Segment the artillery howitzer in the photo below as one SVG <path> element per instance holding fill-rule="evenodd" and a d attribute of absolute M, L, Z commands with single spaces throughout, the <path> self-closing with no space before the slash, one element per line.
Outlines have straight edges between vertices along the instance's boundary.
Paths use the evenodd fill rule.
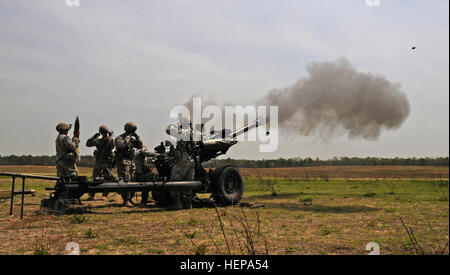
<path fill-rule="evenodd" d="M 231 165 L 224 165 L 212 170 L 206 171 L 201 164 L 226 153 L 230 147 L 237 143 L 237 136 L 259 126 L 260 120 L 254 122 L 233 132 L 229 130 L 223 130 L 205 140 L 195 142 L 193 156 L 195 164 L 195 181 L 170 181 L 170 173 L 174 163 L 174 147 L 169 140 L 154 148 L 158 155 L 153 161 L 158 173 L 152 174 L 152 180 L 143 182 L 123 182 L 120 178 L 115 181 L 109 181 L 99 178 L 90 181 L 84 176 L 60 177 L 46 177 L 30 175 L 0 173 L 1 175 L 13 177 L 12 193 L 14 190 L 14 181 L 15 177 L 26 178 L 38 178 L 57 182 L 53 188 L 44 188 L 52 192 L 49 197 L 41 200 L 41 209 L 53 213 L 64 213 L 72 205 L 81 205 L 81 195 L 92 193 L 121 192 L 131 192 L 133 204 L 140 203 L 135 195 L 138 192 L 147 194 L 152 191 L 152 196 L 158 206 L 166 206 L 172 204 L 169 190 L 191 190 L 194 195 L 190 203 L 206 203 L 196 198 L 195 193 L 211 193 L 209 203 L 220 205 L 230 205 L 239 203 L 245 190 L 242 176 L 238 168 Z M 12 215 L 12 204 L 10 213 Z"/>
<path fill-rule="evenodd" d="M 195 167 L 195 182 L 201 182 L 201 188 L 194 190 L 194 193 L 212 193 L 209 202 L 220 205 L 231 205 L 239 203 L 242 197 L 244 190 L 244 185 L 242 176 L 238 168 L 232 165 L 226 165 L 220 166 L 213 170 L 212 169 L 206 170 L 201 164 L 219 156 L 227 153 L 230 147 L 237 143 L 236 137 L 248 131 L 261 125 L 262 119 L 259 118 L 255 121 L 247 125 L 240 129 L 233 131 L 226 129 L 213 134 L 206 139 L 192 143 L 194 149 L 193 155 Z M 174 147 L 169 140 L 155 148 L 155 152 L 160 153 L 154 163 L 158 172 L 158 176 L 166 181 L 170 180 L 170 172 L 173 166 L 175 160 L 174 153 Z M 153 192 L 152 196 L 158 206 L 166 206 L 171 204 L 171 198 L 168 190 L 164 191 Z M 203 204 L 194 196 L 194 204 L 198 203 Z M 200 126 L 198 130 L 202 133 L 202 126 Z"/>

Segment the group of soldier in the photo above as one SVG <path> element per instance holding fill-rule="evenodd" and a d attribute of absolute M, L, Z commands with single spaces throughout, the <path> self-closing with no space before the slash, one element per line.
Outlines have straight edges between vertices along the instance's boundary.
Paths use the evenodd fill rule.
<path fill-rule="evenodd" d="M 114 180 L 115 178 L 111 171 L 113 167 L 117 167 L 117 173 L 119 178 L 124 182 L 139 181 L 144 182 L 153 180 L 155 176 L 152 172 L 152 164 L 151 160 L 159 154 L 150 151 L 143 143 L 141 137 L 136 133 L 137 129 L 136 123 L 129 122 L 124 125 L 124 133 L 118 136 L 114 140 L 112 131 L 105 125 L 101 125 L 98 132 L 86 141 L 86 147 L 95 147 L 94 155 L 96 160 L 92 175 L 93 180 L 100 177 L 106 180 Z M 170 181 L 187 181 L 194 180 L 194 162 L 192 158 L 192 153 L 191 142 L 187 142 L 192 136 L 192 127 L 185 131 L 181 120 L 167 126 L 166 133 L 170 135 L 177 133 L 182 137 L 177 140 L 176 147 L 174 151 L 175 160 L 170 177 Z M 71 177 L 78 176 L 78 171 L 76 163 L 80 159 L 79 147 L 80 139 L 75 136 L 71 138 L 67 135 L 72 125 L 62 122 L 55 127 L 59 134 L 56 140 L 56 153 L 57 177 Z M 191 191 L 170 191 L 172 203 L 171 209 L 191 208 L 191 199 L 193 195 Z M 131 206 L 131 198 L 134 194 L 127 192 L 122 192 L 123 205 L 127 206 Z M 142 202 L 145 203 L 148 198 L 148 194 L 142 193 Z M 90 193 L 88 200 L 94 200 L 95 193 Z M 108 194 L 103 193 L 103 198 L 106 198 Z"/>

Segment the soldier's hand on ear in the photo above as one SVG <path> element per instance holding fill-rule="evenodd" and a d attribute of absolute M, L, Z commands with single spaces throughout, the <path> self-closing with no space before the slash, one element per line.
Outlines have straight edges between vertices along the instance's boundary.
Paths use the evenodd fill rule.
<path fill-rule="evenodd" d="M 97 133 L 94 135 L 96 139 L 98 137 L 102 134 L 99 133 Z"/>

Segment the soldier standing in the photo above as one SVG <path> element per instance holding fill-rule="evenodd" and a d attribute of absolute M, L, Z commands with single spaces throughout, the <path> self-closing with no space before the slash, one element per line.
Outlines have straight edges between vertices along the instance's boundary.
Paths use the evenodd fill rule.
<path fill-rule="evenodd" d="M 96 147 L 94 154 L 96 160 L 92 175 L 92 178 L 102 177 L 106 180 L 113 180 L 114 178 L 111 171 L 113 164 L 114 154 L 114 150 L 115 146 L 111 130 L 105 125 L 101 125 L 99 128 L 99 132 L 87 140 L 86 145 L 88 147 Z M 90 193 L 88 200 L 94 200 L 95 193 Z M 103 193 L 103 198 L 107 197 L 108 193 Z"/>
<path fill-rule="evenodd" d="M 56 129 L 59 133 L 56 139 L 56 154 L 57 176 L 60 177 L 65 177 L 78 176 L 78 170 L 76 165 L 77 155 L 77 150 L 79 147 L 79 138 L 75 137 L 71 139 L 68 135 L 68 131 L 71 129 L 71 125 L 66 123 L 59 123 L 56 127 Z"/>
<path fill-rule="evenodd" d="M 136 167 L 134 162 L 134 158 L 135 150 L 143 148 L 143 143 L 140 138 L 140 136 L 136 134 L 137 127 L 135 123 L 131 122 L 127 122 L 124 127 L 125 133 L 122 134 L 116 137 L 115 142 L 117 152 L 116 155 L 116 162 L 118 174 L 119 178 L 123 178 L 123 181 L 128 182 L 135 178 L 134 177 Z M 128 192 L 122 192 L 121 195 L 123 199 L 123 205 L 131 206 L 130 199 L 132 195 Z"/>
<path fill-rule="evenodd" d="M 195 164 L 194 159 L 195 155 L 194 152 L 196 143 L 193 139 L 195 134 L 199 134 L 192 128 L 192 123 L 183 117 L 174 123 L 169 125 L 166 130 L 166 133 L 177 138 L 177 143 L 174 152 L 175 161 L 171 172 L 170 181 L 193 181 L 195 176 Z M 170 209 L 188 209 L 192 207 L 192 201 L 193 195 L 192 190 L 172 190 L 170 192 L 173 204 Z"/>

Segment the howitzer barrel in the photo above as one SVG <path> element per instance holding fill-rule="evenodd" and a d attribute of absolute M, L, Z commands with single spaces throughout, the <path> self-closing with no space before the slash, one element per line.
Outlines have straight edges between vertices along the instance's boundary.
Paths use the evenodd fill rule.
<path fill-rule="evenodd" d="M 240 135 L 251 130 L 251 129 L 256 128 L 260 126 L 266 122 L 263 119 L 263 117 L 259 117 L 259 118 L 254 121 L 254 122 L 247 125 L 242 128 L 232 132 L 233 133 L 230 133 L 228 137 L 231 138 L 235 138 Z"/>
<path fill-rule="evenodd" d="M 235 138 L 240 135 L 254 128 L 258 127 L 258 122 L 254 122 L 250 124 L 229 134 L 228 138 Z"/>
<path fill-rule="evenodd" d="M 201 190 L 203 185 L 201 181 L 179 181 L 175 182 L 130 182 L 126 183 L 122 182 L 109 182 L 96 185 L 78 184 L 74 184 L 72 183 L 64 185 L 64 188 L 69 191 L 74 190 L 72 191 L 91 192 L 97 193 L 104 192 L 131 192 L 135 191 L 136 192 L 146 190 L 150 191 L 153 190 L 160 190 L 158 189 L 168 190 L 187 189 L 195 191 L 197 190 Z"/>
<path fill-rule="evenodd" d="M 227 130 L 223 130 L 209 137 L 209 139 L 217 139 L 224 138 L 233 139 L 242 134 L 249 131 L 254 128 L 256 128 L 260 126 L 265 124 L 268 120 L 263 116 L 257 118 L 254 122 L 250 123 L 239 129 L 227 134 L 226 133 Z"/>

